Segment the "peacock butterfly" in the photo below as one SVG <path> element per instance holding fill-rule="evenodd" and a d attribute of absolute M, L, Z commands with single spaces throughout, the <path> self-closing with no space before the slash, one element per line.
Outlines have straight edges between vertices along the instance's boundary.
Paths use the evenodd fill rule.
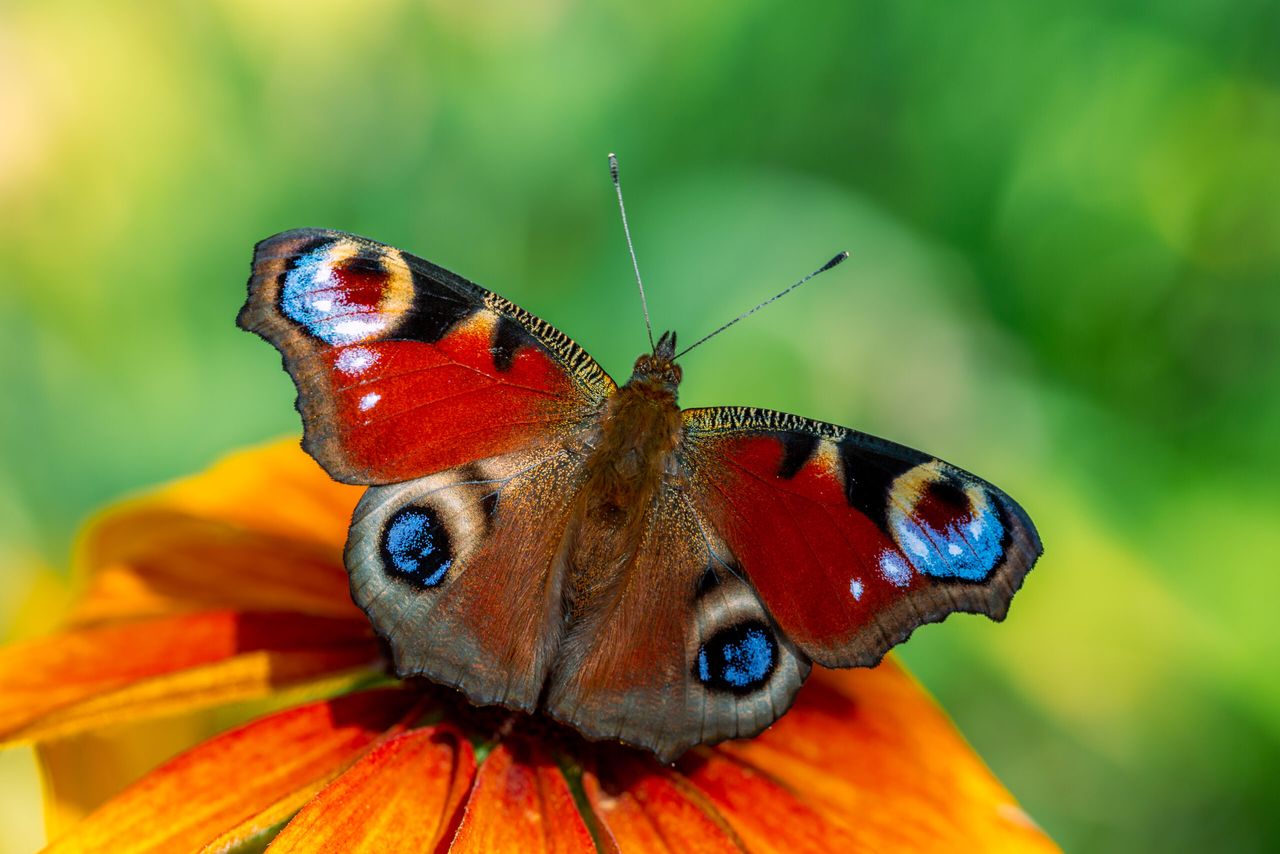
<path fill-rule="evenodd" d="M 355 510 L 344 554 L 354 599 L 392 650 L 396 672 L 456 686 L 473 702 L 543 712 L 595 739 L 616 738 L 671 760 L 693 745 L 758 734 L 786 711 L 812 666 L 872 666 L 920 625 L 966 610 L 999 620 L 1043 548 L 1027 513 L 998 488 L 937 458 L 857 431 L 780 412 L 743 407 L 679 409 L 676 335 L 663 333 L 621 387 L 573 340 L 517 305 L 427 261 L 359 236 L 304 228 L 259 242 L 239 325 L 277 346 L 297 386 L 305 449 L 338 481 L 369 486 Z"/>

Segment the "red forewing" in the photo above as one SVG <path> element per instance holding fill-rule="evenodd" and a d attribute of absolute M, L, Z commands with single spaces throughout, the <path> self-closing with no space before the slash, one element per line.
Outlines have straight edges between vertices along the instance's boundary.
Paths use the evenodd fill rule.
<path fill-rule="evenodd" d="M 337 480 L 371 484 L 398 482 L 537 443 L 589 418 L 615 388 L 613 382 L 586 353 L 553 327 L 485 289 L 410 254 L 345 233 L 320 230 L 295 230 L 267 239 L 256 248 L 248 299 L 238 323 L 277 345 L 298 388 L 306 448 Z"/>

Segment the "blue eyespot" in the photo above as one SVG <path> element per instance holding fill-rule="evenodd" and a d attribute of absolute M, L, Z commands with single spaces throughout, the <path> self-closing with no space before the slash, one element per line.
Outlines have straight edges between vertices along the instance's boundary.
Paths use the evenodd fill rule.
<path fill-rule="evenodd" d="M 761 622 L 752 620 L 720 630 L 699 648 L 694 669 L 696 678 L 709 689 L 741 693 L 753 691 L 765 684 L 777 664 L 777 645 L 771 630 Z"/>
<path fill-rule="evenodd" d="M 979 487 L 963 488 L 944 481 L 933 481 L 904 507 L 896 504 L 889 509 L 889 523 L 895 539 L 902 552 L 916 569 L 928 576 L 978 582 L 984 581 L 1004 557 L 1004 529 L 993 496 Z M 887 578 L 898 583 L 883 561 L 880 565 Z M 903 575 L 903 584 L 910 582 L 908 572 Z"/>
<path fill-rule="evenodd" d="M 358 284 L 348 283 L 345 271 L 334 263 L 335 243 L 323 244 L 296 258 L 286 274 L 280 296 L 280 306 L 284 314 L 301 325 L 312 335 L 329 344 L 344 345 L 372 339 L 385 330 L 390 320 L 380 308 L 379 298 L 371 301 L 367 286 L 363 293 Z M 361 269 L 361 278 L 379 277 L 385 279 L 385 271 L 372 273 Z"/>
<path fill-rule="evenodd" d="M 409 506 L 396 511 L 388 521 L 384 530 L 381 552 L 385 569 L 388 574 L 414 583 L 423 587 L 434 587 L 442 581 L 453 563 L 452 549 L 447 532 L 435 515 L 423 508 Z"/>

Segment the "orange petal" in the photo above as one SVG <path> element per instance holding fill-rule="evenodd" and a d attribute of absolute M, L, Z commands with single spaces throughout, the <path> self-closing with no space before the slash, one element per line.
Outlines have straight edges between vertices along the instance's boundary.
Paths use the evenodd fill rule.
<path fill-rule="evenodd" d="M 359 619 L 363 617 L 351 601 L 340 547 L 311 540 L 301 540 L 244 528 L 225 520 L 194 517 L 166 509 L 135 506 L 100 519 L 90 528 L 80 551 L 79 565 L 90 577 L 87 591 L 72 612 L 72 623 L 86 625 L 198 610 L 218 609 L 296 611 L 302 613 Z M 345 534 L 346 522 L 335 524 L 335 530 Z"/>
<path fill-rule="evenodd" d="M 76 553 L 76 571 L 88 576 L 88 591 L 72 615 L 75 622 L 85 624 L 208 609 L 287 610 L 334 616 L 358 616 L 348 596 L 342 551 L 352 510 L 361 488 L 336 484 L 291 441 L 233 455 L 205 472 L 108 510 L 87 527 Z"/>
<path fill-rule="evenodd" d="M 161 718 L 142 717 L 37 743 L 36 750 L 44 792 L 46 837 L 53 839 L 167 760 L 215 736 L 254 719 L 308 703 L 345 694 L 360 687 L 367 688 L 370 678 L 366 670 L 320 679 L 255 699 L 211 706 Z"/>
<path fill-rule="evenodd" d="M 514 736 L 506 738 L 496 746 L 480 767 L 450 852 L 543 852 L 593 852 L 596 846 L 576 805 L 565 778 L 546 748 L 537 740 Z"/>
<path fill-rule="evenodd" d="M 247 529 L 277 534 L 290 538 L 342 547 L 353 510 L 365 487 L 337 483 L 306 454 L 295 437 L 228 455 L 203 473 L 177 481 L 158 492 L 154 499 L 163 506 L 198 517 L 227 520 Z"/>
<path fill-rule="evenodd" d="M 265 832 L 286 819 L 326 783 L 390 729 L 414 714 L 422 698 L 409 691 L 384 690 L 359 693 L 300 707 L 255 721 L 207 742 L 175 758 L 98 809 L 51 846 L 49 851 L 191 851 L 212 844 L 223 847 L 241 843 Z"/>
<path fill-rule="evenodd" d="M 862 842 L 841 823 L 833 823 L 807 803 L 801 794 L 789 790 L 750 766 L 735 761 L 719 750 L 697 749 L 680 760 L 679 767 L 692 783 L 707 796 L 751 851 L 835 851 L 848 852 L 898 850 L 892 847 L 877 848 Z"/>
<path fill-rule="evenodd" d="M 723 744 L 717 751 L 741 764 L 745 772 L 765 774 L 801 799 L 831 824 L 845 828 L 862 846 L 880 850 L 948 851 L 960 850 L 1057 851 L 1057 847 L 1018 806 L 920 686 L 891 659 L 872 670 L 829 671 L 816 669 L 790 712 L 757 739 Z M 725 815 L 739 830 L 740 813 L 732 807 Z M 701 787 L 705 781 L 695 773 L 695 781 Z"/>
<path fill-rule="evenodd" d="M 737 852 L 747 850 L 738 836 L 718 813 L 707 798 L 684 778 L 651 758 L 626 749 L 611 750 L 601 747 L 597 767 L 583 771 L 583 786 L 592 809 L 622 851 L 661 851 Z"/>
<path fill-rule="evenodd" d="M 307 804 L 278 835 L 269 850 L 274 853 L 329 851 L 355 852 L 430 851 L 452 835 L 475 773 L 475 758 L 470 744 L 460 732 L 449 726 L 433 726 L 405 733 L 378 745 Z"/>
<path fill-rule="evenodd" d="M 239 613 L 226 611 L 144 620 L 65 632 L 51 637 L 0 648 L 0 741 L 49 738 L 132 718 L 263 695 L 281 687 L 356 668 L 376 666 L 379 652 L 366 623 L 293 614 Z"/>

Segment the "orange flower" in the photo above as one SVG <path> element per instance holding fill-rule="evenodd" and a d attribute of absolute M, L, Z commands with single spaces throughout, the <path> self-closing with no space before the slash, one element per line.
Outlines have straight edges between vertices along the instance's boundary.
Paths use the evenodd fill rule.
<path fill-rule="evenodd" d="M 362 614 L 350 602 L 341 556 L 347 521 L 360 489 L 334 484 L 291 442 L 233 456 L 208 472 L 109 511 L 90 526 L 78 555 L 88 586 L 63 632 L 0 650 L 0 741 L 39 743 L 52 800 L 101 799 L 77 791 L 78 738 L 124 723 L 308 689 L 325 697 L 253 720 L 185 751 L 110 797 L 55 838 L 50 850 L 199 850 L 271 845 L 271 850 L 646 851 L 659 849 L 720 851 L 1055 850 L 912 679 L 891 660 L 873 670 L 815 671 L 790 713 L 758 738 L 693 750 L 671 767 L 621 745 L 589 742 L 547 721 L 494 709 L 475 709 L 447 689 L 386 679 L 378 644 Z"/>

